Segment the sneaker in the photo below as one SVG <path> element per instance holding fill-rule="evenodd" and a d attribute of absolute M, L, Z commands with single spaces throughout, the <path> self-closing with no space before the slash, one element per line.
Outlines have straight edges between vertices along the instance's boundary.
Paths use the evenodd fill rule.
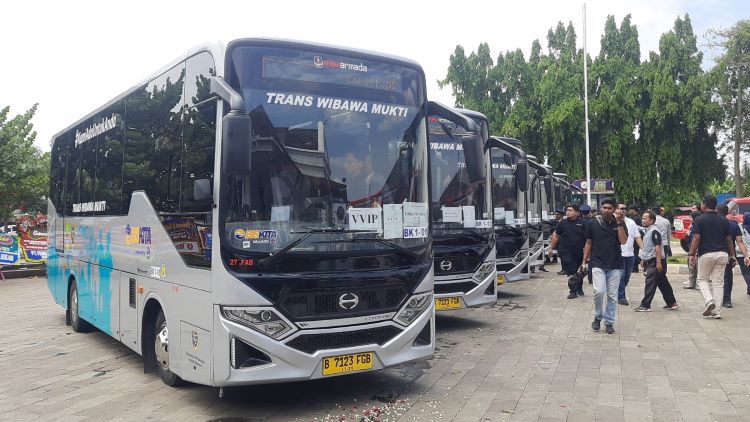
<path fill-rule="evenodd" d="M 595 331 L 599 331 L 600 329 L 601 324 L 601 320 L 596 318 L 595 318 L 591 325 L 592 329 Z"/>
<path fill-rule="evenodd" d="M 684 282 L 682 288 L 685 289 L 696 289 L 696 286 L 694 285 L 692 285 L 687 282 Z"/>
<path fill-rule="evenodd" d="M 651 308 L 648 308 L 641 305 L 635 308 L 634 309 L 635 312 L 651 312 Z"/>
<path fill-rule="evenodd" d="M 615 331 L 612 324 L 605 324 L 605 329 L 607 334 L 613 334 Z"/>
<path fill-rule="evenodd" d="M 620 298 L 622 299 L 618 299 L 618 304 L 622 305 L 629 306 L 629 303 L 626 298 Z"/>
<path fill-rule="evenodd" d="M 732 308 L 733 306 L 731 301 L 724 301 L 722 305 L 722 307 L 727 308 Z"/>
<path fill-rule="evenodd" d="M 663 309 L 668 310 L 675 310 L 679 309 L 679 306 L 676 302 L 670 305 L 667 305 L 663 306 Z"/>
<path fill-rule="evenodd" d="M 563 270 L 559 271 L 558 270 L 557 275 L 564 275 L 567 273 Z"/>
<path fill-rule="evenodd" d="M 575 292 L 571 292 L 567 297 L 567 299 L 573 299 L 577 298 L 577 294 Z"/>
<path fill-rule="evenodd" d="M 715 304 L 713 300 L 708 300 L 710 301 L 706 302 L 705 308 L 702 314 L 704 316 L 709 316 L 711 315 L 711 311 L 713 311 L 715 307 Z"/>
<path fill-rule="evenodd" d="M 581 289 L 577 291 L 577 295 L 580 296 L 584 296 L 584 291 Z"/>
<path fill-rule="evenodd" d="M 715 319 L 722 319 L 721 315 L 719 313 L 713 312 L 710 314 L 710 318 Z"/>

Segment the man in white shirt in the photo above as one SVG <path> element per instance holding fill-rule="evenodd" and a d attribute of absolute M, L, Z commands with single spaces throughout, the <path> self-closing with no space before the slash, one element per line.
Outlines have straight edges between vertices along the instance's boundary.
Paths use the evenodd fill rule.
<path fill-rule="evenodd" d="M 636 224 L 632 218 L 625 217 L 626 230 L 628 235 L 628 239 L 626 243 L 621 245 L 621 250 L 623 265 L 618 291 L 618 303 L 621 305 L 629 305 L 626 296 L 625 290 L 630 278 L 635 259 L 634 250 L 634 243 L 641 247 L 642 241 L 640 233 Z M 627 204 L 620 203 L 617 208 L 627 214 Z"/>
<path fill-rule="evenodd" d="M 668 219 L 663 217 L 663 208 L 659 207 L 654 207 L 653 211 L 656 215 L 655 225 L 657 229 L 660 233 L 662 240 L 662 244 L 665 258 L 673 255 L 670 246 L 671 232 L 671 224 Z"/>

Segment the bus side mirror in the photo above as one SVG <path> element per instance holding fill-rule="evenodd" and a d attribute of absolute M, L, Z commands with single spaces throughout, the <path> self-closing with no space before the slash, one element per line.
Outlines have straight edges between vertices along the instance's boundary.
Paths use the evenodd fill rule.
<path fill-rule="evenodd" d="M 245 111 L 243 97 L 222 78 L 213 75 L 210 79 L 210 93 L 229 103 L 230 111 L 225 115 L 222 121 L 222 165 L 224 172 L 230 175 L 243 175 L 250 174 L 250 159 L 252 143 L 251 119 Z"/>
<path fill-rule="evenodd" d="M 461 139 L 465 159 L 466 167 L 470 182 L 474 183 L 484 181 L 486 176 L 485 156 L 484 153 L 483 140 L 479 134 L 471 134 Z"/>
<path fill-rule="evenodd" d="M 519 191 L 524 192 L 528 191 L 528 162 L 525 160 L 520 160 L 516 165 L 516 178 L 517 184 Z"/>
<path fill-rule="evenodd" d="M 245 113 L 233 110 L 223 117 L 222 144 L 222 166 L 226 174 L 233 175 L 247 175 L 251 173 L 252 128 L 250 116 Z"/>
<path fill-rule="evenodd" d="M 428 115 L 435 115 L 448 120 L 462 127 L 468 133 L 461 140 L 464 153 L 467 172 L 471 183 L 485 181 L 484 144 L 485 139 L 482 138 L 482 128 L 472 119 L 457 111 L 438 102 L 431 101 L 427 103 Z"/>
<path fill-rule="evenodd" d="M 211 183 L 209 179 L 198 179 L 194 181 L 193 196 L 194 201 L 203 201 L 208 200 L 212 198 L 212 194 Z"/>

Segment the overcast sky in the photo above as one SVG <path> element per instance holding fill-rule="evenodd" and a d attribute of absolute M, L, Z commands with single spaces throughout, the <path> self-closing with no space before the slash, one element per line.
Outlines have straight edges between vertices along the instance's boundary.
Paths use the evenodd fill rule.
<path fill-rule="evenodd" d="M 3 3 L 0 30 L 3 48 L 0 70 L 0 108 L 10 105 L 12 117 L 39 103 L 33 122 L 37 133 L 37 145 L 46 152 L 53 135 L 132 86 L 194 46 L 208 42 L 225 42 L 235 38 L 256 36 L 299 39 L 384 52 L 416 60 L 426 71 L 429 98 L 453 106 L 450 89 L 438 89 L 436 81 L 445 77 L 450 55 L 461 44 L 469 54 L 482 42 L 488 42 L 494 60 L 500 52 L 522 48 L 527 58 L 533 39 L 539 39 L 545 49 L 547 31 L 561 21 L 575 25 L 579 48 L 582 44 L 582 1 L 555 0 L 543 1 L 436 1 L 426 2 L 402 0 L 350 1 L 225 1 L 221 0 L 201 1 L 131 0 L 119 2 L 11 0 Z M 704 35 L 709 28 L 728 28 L 738 20 L 750 18 L 750 3 L 746 0 L 619 0 L 587 2 L 587 46 L 589 55 L 597 55 L 606 15 L 614 15 L 618 26 L 628 12 L 639 31 L 642 57 L 647 59 L 649 50 L 658 50 L 659 35 L 671 29 L 676 18 L 689 13 L 700 44 L 705 44 Z M 712 66 L 711 54 L 705 54 L 704 69 Z"/>

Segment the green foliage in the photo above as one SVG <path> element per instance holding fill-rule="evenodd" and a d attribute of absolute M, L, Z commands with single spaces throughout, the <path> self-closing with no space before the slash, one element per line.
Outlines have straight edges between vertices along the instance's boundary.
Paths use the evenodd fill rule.
<path fill-rule="evenodd" d="M 618 28 L 612 15 L 606 19 L 599 55 L 593 59 L 588 56 L 589 122 L 592 178 L 614 178 L 618 197 L 626 202 L 657 203 L 670 207 L 701 195 L 711 181 L 723 178 L 725 171 L 716 151 L 717 129 L 721 119 L 721 107 L 713 100 L 715 76 L 705 74 L 701 68 L 702 59 L 689 17 L 677 18 L 672 29 L 661 36 L 659 51 L 650 53 L 649 61 L 641 62 L 637 28 L 628 14 Z M 572 24 L 560 23 L 548 31 L 546 54 L 538 40 L 533 42 L 529 59 L 525 60 L 520 50 L 500 53 L 494 65 L 487 44 L 483 43 L 467 57 L 463 47 L 459 45 L 451 56 L 448 72 L 441 84 L 451 86 L 458 106 L 481 111 L 489 117 L 493 134 L 516 137 L 522 141 L 526 151 L 541 158 L 546 156 L 550 165 L 576 179 L 585 175 L 585 141 L 583 79 L 583 51 L 576 48 L 576 34 Z"/>
<path fill-rule="evenodd" d="M 46 197 L 49 187 L 49 166 L 50 162 L 49 153 L 42 153 L 33 145 L 36 135 L 31 121 L 37 109 L 37 104 L 22 114 L 9 119 L 10 107 L 6 107 L 0 111 L 0 160 L 2 164 L 0 168 L 0 223 L 10 220 L 13 211 L 19 208 L 27 212 L 46 212 Z"/>

